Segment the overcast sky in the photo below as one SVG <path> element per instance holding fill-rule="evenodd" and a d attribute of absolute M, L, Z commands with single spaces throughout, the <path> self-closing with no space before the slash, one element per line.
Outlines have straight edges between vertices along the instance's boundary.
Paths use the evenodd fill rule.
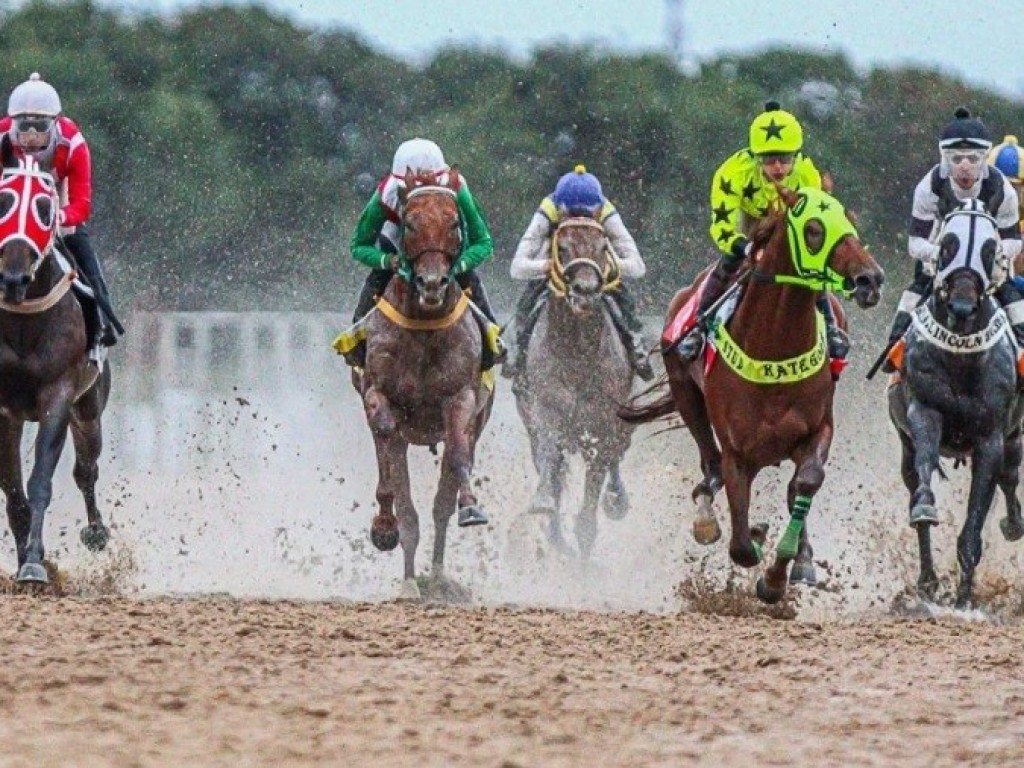
<path fill-rule="evenodd" d="M 1024 90 L 1024 0 L 994 0 L 966 5 L 942 0 L 677 0 L 683 27 L 684 49 L 696 61 L 729 52 L 746 52 L 781 42 L 822 52 L 844 52 L 858 67 L 893 66 L 910 62 L 959 76 L 972 83 L 1019 96 Z M 343 27 L 357 31 L 373 45 L 413 61 L 420 61 L 441 45 L 457 42 L 501 48 L 518 56 L 527 56 L 534 46 L 558 41 L 591 42 L 626 51 L 667 49 L 670 3 L 665 0 L 361 0 L 261 0 L 263 4 L 306 26 Z M 97 0 L 103 6 L 165 13 L 209 3 L 193 0 Z M 250 4 L 248 0 L 227 0 L 237 5 Z"/>

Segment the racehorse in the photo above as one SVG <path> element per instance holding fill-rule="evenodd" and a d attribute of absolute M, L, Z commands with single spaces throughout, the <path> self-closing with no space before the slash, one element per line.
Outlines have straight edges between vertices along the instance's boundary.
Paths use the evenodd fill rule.
<path fill-rule="evenodd" d="M 748 514 L 752 482 L 761 469 L 790 459 L 796 467 L 786 493 L 791 519 L 778 543 L 775 562 L 757 582 L 757 595 L 768 603 L 780 600 L 785 594 L 788 564 L 795 559 L 793 580 L 814 581 L 812 551 L 804 523 L 813 498 L 825 479 L 824 469 L 833 436 L 833 400 L 835 384 L 828 364 L 823 317 L 815 308 L 816 293 L 825 288 L 850 293 L 862 309 L 877 305 L 885 275 L 860 241 L 841 204 L 829 194 L 813 188 L 779 189 L 780 206 L 766 215 L 751 234 L 754 256 L 742 295 L 729 323 L 711 327 L 715 343 L 706 349 L 705 366 L 686 363 L 674 352 L 687 314 L 695 312 L 704 278 L 677 293 L 671 302 L 662 347 L 670 392 L 648 405 L 630 405 L 620 410 L 620 416 L 634 423 L 646 422 L 678 411 L 699 448 L 703 478 L 692 491 L 699 510 L 693 533 L 701 544 L 716 541 L 721 533 L 711 507 L 714 494 L 725 484 L 731 519 L 730 557 L 738 564 L 750 568 L 762 562 L 767 525 L 749 526 Z M 838 302 L 833 303 L 837 321 L 846 324 Z"/>
<path fill-rule="evenodd" d="M 628 510 L 628 499 L 620 471 L 620 462 L 629 446 L 633 428 L 616 417 L 616 407 L 629 398 L 633 373 L 627 354 L 608 312 L 618 309 L 604 294 L 616 288 L 621 279 L 614 253 L 610 249 L 601 224 L 593 218 L 575 217 L 563 220 L 552 235 L 549 289 L 536 330 L 531 338 L 522 375 L 514 384 L 517 407 L 529 435 L 533 460 L 539 480 L 529 511 L 549 515 L 549 538 L 564 550 L 559 511 L 568 454 L 576 452 L 582 455 L 586 466 L 584 497 L 574 528 L 581 556 L 588 557 L 597 538 L 597 505 L 604 489 L 603 508 L 611 519 L 622 519 Z"/>
<path fill-rule="evenodd" d="M 17 582 L 48 583 L 43 544 L 44 517 L 52 497 L 52 479 L 70 427 L 76 457 L 73 475 L 85 501 L 88 523 L 81 533 L 82 542 L 93 551 L 103 550 L 110 536 L 96 505 L 95 491 L 102 440 L 101 418 L 111 389 L 110 364 L 99 367 L 88 360 L 85 316 L 72 288 L 73 272 L 59 260 L 53 247 L 57 226 L 57 199 L 53 179 L 29 159 L 17 167 L 5 169 L 0 184 L 0 374 L 0 486 L 6 496 L 7 515 L 17 548 Z M 39 422 L 27 492 L 23 486 L 20 448 L 25 421 Z"/>
<path fill-rule="evenodd" d="M 407 459 L 407 446 L 444 444 L 440 479 L 433 506 L 434 536 L 432 579 L 442 580 L 448 521 L 458 507 L 458 525 L 464 527 L 488 523 L 471 487 L 475 446 L 493 406 L 493 376 L 480 374 L 482 336 L 469 297 L 460 290 L 450 270 L 461 252 L 462 238 L 456 194 L 462 180 L 454 168 L 443 177 L 407 173 L 402 193 L 401 250 L 399 277 L 391 280 L 376 308 L 367 319 L 367 349 L 365 370 L 353 372 L 353 382 L 361 395 L 376 449 L 379 477 L 376 493 L 379 509 L 371 524 L 371 540 L 379 550 L 389 551 L 401 543 L 404 556 L 404 580 L 401 596 L 413 600 L 421 596 L 413 568 L 419 539 L 418 515 L 412 500 Z"/>
<path fill-rule="evenodd" d="M 942 456 L 971 461 L 971 481 L 966 518 L 958 540 L 957 552 L 961 573 L 955 605 L 964 609 L 970 602 L 974 572 L 982 553 L 982 530 L 998 484 L 1005 498 L 1008 516 L 1001 521 L 1002 533 L 1012 542 L 1024 536 L 1024 522 L 1016 493 L 1022 454 L 1021 427 L 1023 402 L 1016 394 L 1016 353 L 1007 316 L 989 296 L 1006 274 L 1005 267 L 998 262 L 998 227 L 979 201 L 971 199 L 947 215 L 937 241 L 940 247 L 932 296 L 914 311 L 912 327 L 908 334 L 901 375 L 888 388 L 889 413 L 902 443 L 902 477 L 910 495 L 910 524 L 917 529 L 920 557 L 918 588 L 923 598 L 934 599 L 938 584 L 931 553 L 930 528 L 939 522 L 930 480 Z"/>

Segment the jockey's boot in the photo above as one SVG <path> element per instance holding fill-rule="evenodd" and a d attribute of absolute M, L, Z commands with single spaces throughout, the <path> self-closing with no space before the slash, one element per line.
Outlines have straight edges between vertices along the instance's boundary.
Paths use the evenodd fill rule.
<path fill-rule="evenodd" d="M 826 335 L 828 354 L 831 360 L 845 360 L 849 354 L 850 344 L 848 335 L 836 322 L 835 316 L 827 293 L 821 293 L 816 303 L 825 320 L 826 326 Z"/>
<path fill-rule="evenodd" d="M 530 338 L 540 316 L 544 298 L 547 291 L 547 279 L 536 279 L 529 282 L 518 300 L 515 318 L 515 324 L 516 330 L 514 351 L 503 365 L 502 376 L 511 379 L 515 378 L 523 372 Z"/>
<path fill-rule="evenodd" d="M 649 360 L 649 351 L 643 337 L 643 325 L 637 316 L 635 302 L 624 283 L 619 288 L 606 294 L 614 306 L 612 318 L 627 352 L 633 372 L 644 381 L 651 381 L 655 374 Z"/>
<path fill-rule="evenodd" d="M 1017 347 L 1017 385 L 1019 389 L 1024 389 L 1024 295 L 1011 278 L 1002 284 L 995 292 L 994 296 L 1006 313 L 1011 325 Z"/>
<path fill-rule="evenodd" d="M 501 337 L 501 328 L 496 319 L 485 288 L 475 270 L 469 270 L 458 275 L 456 279 L 458 283 L 463 290 L 469 289 L 471 300 L 485 317 L 477 316 L 483 338 L 483 349 L 481 365 L 482 370 L 489 370 L 496 364 L 504 362 L 507 358 L 507 349 Z"/>
<path fill-rule="evenodd" d="M 335 340 L 333 346 L 351 367 L 365 367 L 366 351 L 366 331 L 361 322 L 375 306 L 376 299 L 383 294 L 394 273 L 388 269 L 373 269 L 367 276 L 362 287 L 352 319 L 353 325 L 341 333 Z"/>
<path fill-rule="evenodd" d="M 894 318 L 890 332 L 888 345 L 889 351 L 882 365 L 881 370 L 886 373 L 895 373 L 902 359 L 905 343 L 904 336 L 909 329 L 912 321 L 911 313 L 899 308 Z"/>
<path fill-rule="evenodd" d="M 723 294 L 727 285 L 729 276 L 733 273 L 720 262 L 709 275 L 704 285 L 697 313 L 697 320 L 695 324 L 676 346 L 676 353 L 685 363 L 696 359 L 703 349 L 706 335 L 705 320 L 703 316 L 708 310 Z"/>

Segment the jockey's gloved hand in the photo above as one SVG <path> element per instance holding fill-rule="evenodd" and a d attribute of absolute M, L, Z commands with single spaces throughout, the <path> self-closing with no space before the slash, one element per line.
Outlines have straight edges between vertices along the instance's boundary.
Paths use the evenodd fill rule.
<path fill-rule="evenodd" d="M 741 237 L 735 241 L 730 250 L 733 256 L 738 262 L 750 256 L 752 251 L 752 243 L 745 238 Z"/>
<path fill-rule="evenodd" d="M 934 277 L 937 271 L 937 266 L 941 249 L 940 245 L 934 244 L 927 254 L 922 255 L 921 260 L 922 266 L 924 273 L 930 277 Z"/>

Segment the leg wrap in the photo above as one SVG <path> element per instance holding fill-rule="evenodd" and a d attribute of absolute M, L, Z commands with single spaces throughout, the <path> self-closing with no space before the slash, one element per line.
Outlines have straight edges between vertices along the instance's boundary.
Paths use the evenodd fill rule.
<path fill-rule="evenodd" d="M 790 559 L 795 558 L 798 551 L 805 520 L 810 508 L 812 499 L 808 496 L 799 495 L 795 498 L 791 512 L 791 518 L 777 546 L 776 552 L 779 557 Z"/>

